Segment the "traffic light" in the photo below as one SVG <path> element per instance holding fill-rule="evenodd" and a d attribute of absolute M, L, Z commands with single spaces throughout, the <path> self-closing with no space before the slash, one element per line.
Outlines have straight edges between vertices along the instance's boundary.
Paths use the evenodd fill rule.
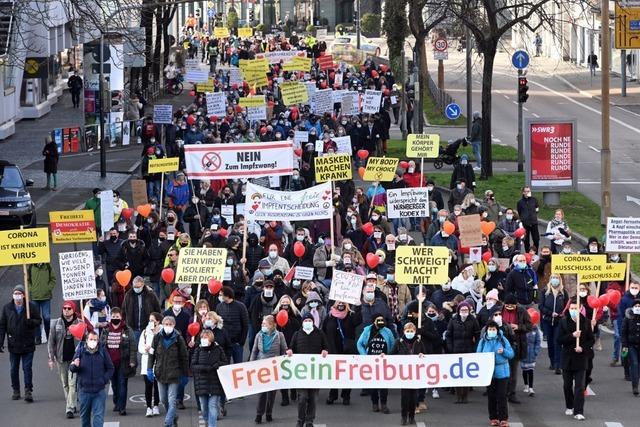
<path fill-rule="evenodd" d="M 254 21 L 255 17 L 254 13 L 254 9 L 252 7 L 249 11 L 249 19 L 250 21 Z"/>
<path fill-rule="evenodd" d="M 526 102 L 529 97 L 528 93 L 527 95 L 528 88 L 529 90 L 528 81 L 526 77 L 519 77 L 518 82 L 518 102 L 521 103 L 526 103 Z"/>
<path fill-rule="evenodd" d="M 353 15 L 353 22 L 356 23 L 358 22 L 358 15 L 359 15 L 357 10 L 354 10 Z"/>

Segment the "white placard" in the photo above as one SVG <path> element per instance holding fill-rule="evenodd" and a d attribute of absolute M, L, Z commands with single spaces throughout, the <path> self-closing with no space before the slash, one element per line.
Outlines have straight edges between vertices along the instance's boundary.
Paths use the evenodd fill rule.
<path fill-rule="evenodd" d="M 473 248 L 469 248 L 469 262 L 472 263 L 479 263 L 483 260 L 481 259 L 482 255 L 482 248 L 480 247 L 471 247 Z"/>
<path fill-rule="evenodd" d="M 345 302 L 354 305 L 360 305 L 361 294 L 365 276 L 333 269 L 333 275 L 331 283 L 329 298 L 331 300 Z"/>
<path fill-rule="evenodd" d="M 342 115 L 348 116 L 357 115 L 359 114 L 359 93 L 354 91 L 347 91 L 345 94 L 344 92 L 342 98 L 341 109 Z"/>
<path fill-rule="evenodd" d="M 308 99 L 311 100 L 313 96 L 313 95 L 317 89 L 316 87 L 316 83 L 314 82 L 313 82 L 306 81 L 302 83 L 306 86 L 308 95 Z"/>
<path fill-rule="evenodd" d="M 301 191 L 280 191 L 268 189 L 251 183 L 247 184 L 245 211 L 249 219 L 260 221 L 295 221 L 319 219 L 328 219 L 331 215 L 331 185 L 329 181 L 324 183 Z"/>
<path fill-rule="evenodd" d="M 229 85 L 232 86 L 235 84 L 239 85 L 237 86 L 242 86 L 243 82 L 243 78 L 241 72 L 241 70 L 237 67 L 231 67 L 229 70 Z"/>
<path fill-rule="evenodd" d="M 351 137 L 349 136 L 344 136 L 340 137 L 335 137 L 331 139 L 336 143 L 337 147 L 337 153 L 343 153 L 351 155 L 353 154 L 352 146 L 351 141 Z"/>
<path fill-rule="evenodd" d="M 294 131 L 294 142 L 295 142 L 300 145 L 304 145 L 301 143 L 307 143 L 309 139 L 309 135 L 308 131 L 296 131 L 298 130 Z"/>
<path fill-rule="evenodd" d="M 226 114 L 226 96 L 224 92 L 215 92 L 213 93 L 206 93 L 206 97 L 207 115 L 212 116 L 224 117 Z"/>
<path fill-rule="evenodd" d="M 306 280 L 313 280 L 314 270 L 314 268 L 310 267 L 296 266 L 295 269 L 294 277 L 295 279 Z"/>
<path fill-rule="evenodd" d="M 607 217 L 606 240 L 606 252 L 611 253 L 640 253 L 640 218 L 627 218 Z"/>
<path fill-rule="evenodd" d="M 332 101 L 335 105 L 335 103 L 340 103 L 342 102 L 342 98 L 344 95 L 345 94 L 349 92 L 349 91 L 345 89 L 342 89 L 338 90 L 333 90 L 332 95 Z"/>
<path fill-rule="evenodd" d="M 169 104 L 170 105 L 163 105 L 155 104 L 153 112 L 153 122 L 156 124 L 172 124 L 172 110 L 173 106 Z"/>
<path fill-rule="evenodd" d="M 240 204 L 240 203 L 235 205 L 236 209 L 236 213 L 239 217 L 240 215 L 244 216 L 245 211 L 245 207 L 244 204 Z"/>
<path fill-rule="evenodd" d="M 382 92 L 377 90 L 373 90 L 367 89 L 365 92 L 363 99 L 363 104 L 362 111 L 363 113 L 374 114 L 379 112 L 382 94 Z"/>
<path fill-rule="evenodd" d="M 311 108 L 313 113 L 319 115 L 329 112 L 329 113 L 333 111 L 333 89 L 323 89 L 321 90 L 316 90 L 311 98 Z"/>
<path fill-rule="evenodd" d="M 280 177 L 276 176 L 270 176 L 269 179 L 269 184 L 270 188 L 279 188 L 280 186 Z"/>
<path fill-rule="evenodd" d="M 185 62 L 185 69 L 188 71 L 196 70 L 200 70 L 200 61 L 197 59 L 185 59 L 184 64 Z"/>
<path fill-rule="evenodd" d="M 267 118 L 266 110 L 266 106 L 262 106 L 258 107 L 247 107 L 247 120 L 251 121 L 266 120 Z"/>
<path fill-rule="evenodd" d="M 224 281 L 231 281 L 232 279 L 232 274 L 231 267 L 225 267 L 224 271 L 223 280 Z"/>
<path fill-rule="evenodd" d="M 233 224 L 234 222 L 234 205 L 221 204 L 221 216 L 225 218 L 228 224 Z"/>
<path fill-rule="evenodd" d="M 99 197 L 100 199 L 100 215 L 101 223 L 100 227 L 103 234 L 109 231 L 114 225 L 114 213 L 113 190 L 102 190 Z"/>
<path fill-rule="evenodd" d="M 84 251 L 66 252 L 59 253 L 60 274 L 62 285 L 63 300 L 86 300 L 96 297 L 96 284 L 94 272 L 94 266 L 93 253 L 89 250 Z"/>
<path fill-rule="evenodd" d="M 185 79 L 187 82 L 198 83 L 208 83 L 209 79 L 209 72 L 202 70 L 187 70 L 185 74 Z"/>
<path fill-rule="evenodd" d="M 429 205 L 428 192 L 426 188 L 422 187 L 420 188 L 411 188 L 393 189 L 387 190 L 387 208 L 388 218 L 410 218 L 412 217 L 421 218 L 429 216 Z"/>

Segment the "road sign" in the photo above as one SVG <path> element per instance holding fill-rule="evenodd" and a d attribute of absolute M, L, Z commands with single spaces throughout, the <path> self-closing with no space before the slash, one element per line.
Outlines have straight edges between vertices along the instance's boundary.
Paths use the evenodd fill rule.
<path fill-rule="evenodd" d="M 448 51 L 434 51 L 434 60 L 448 60 Z"/>
<path fill-rule="evenodd" d="M 439 38 L 435 41 L 434 46 L 435 50 L 438 51 L 442 52 L 446 51 L 448 47 L 448 43 L 446 39 L 444 38 Z"/>
<path fill-rule="evenodd" d="M 615 10 L 615 39 L 614 41 L 616 49 L 635 49 L 640 48 L 640 8 L 636 7 L 623 8 L 616 5 Z"/>
<path fill-rule="evenodd" d="M 512 64 L 515 68 L 520 69 L 525 69 L 528 65 L 530 61 L 530 58 L 527 52 L 523 50 L 518 50 L 513 54 L 512 59 Z"/>
<path fill-rule="evenodd" d="M 460 117 L 461 113 L 461 108 L 458 104 L 454 103 L 450 103 L 452 104 L 447 105 L 445 109 L 445 113 L 446 117 L 450 120 L 454 120 Z"/>

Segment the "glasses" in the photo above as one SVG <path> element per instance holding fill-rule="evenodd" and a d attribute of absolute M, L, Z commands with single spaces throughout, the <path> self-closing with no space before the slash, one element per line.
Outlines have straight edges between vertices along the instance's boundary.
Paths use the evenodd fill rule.
<path fill-rule="evenodd" d="M 63 310 L 73 310 L 73 308 L 69 307 L 63 307 Z"/>
<path fill-rule="evenodd" d="M 170 257 L 174 257 L 178 256 L 178 254 L 169 254 Z"/>

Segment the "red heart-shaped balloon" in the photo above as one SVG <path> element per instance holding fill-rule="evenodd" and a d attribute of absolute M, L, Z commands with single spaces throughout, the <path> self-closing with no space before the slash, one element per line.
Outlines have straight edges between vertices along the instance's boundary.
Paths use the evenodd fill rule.
<path fill-rule="evenodd" d="M 69 331 L 72 335 L 72 336 L 78 340 L 81 340 L 84 336 L 86 329 L 86 324 L 83 322 L 79 322 L 81 323 L 74 324 L 68 327 Z"/>

